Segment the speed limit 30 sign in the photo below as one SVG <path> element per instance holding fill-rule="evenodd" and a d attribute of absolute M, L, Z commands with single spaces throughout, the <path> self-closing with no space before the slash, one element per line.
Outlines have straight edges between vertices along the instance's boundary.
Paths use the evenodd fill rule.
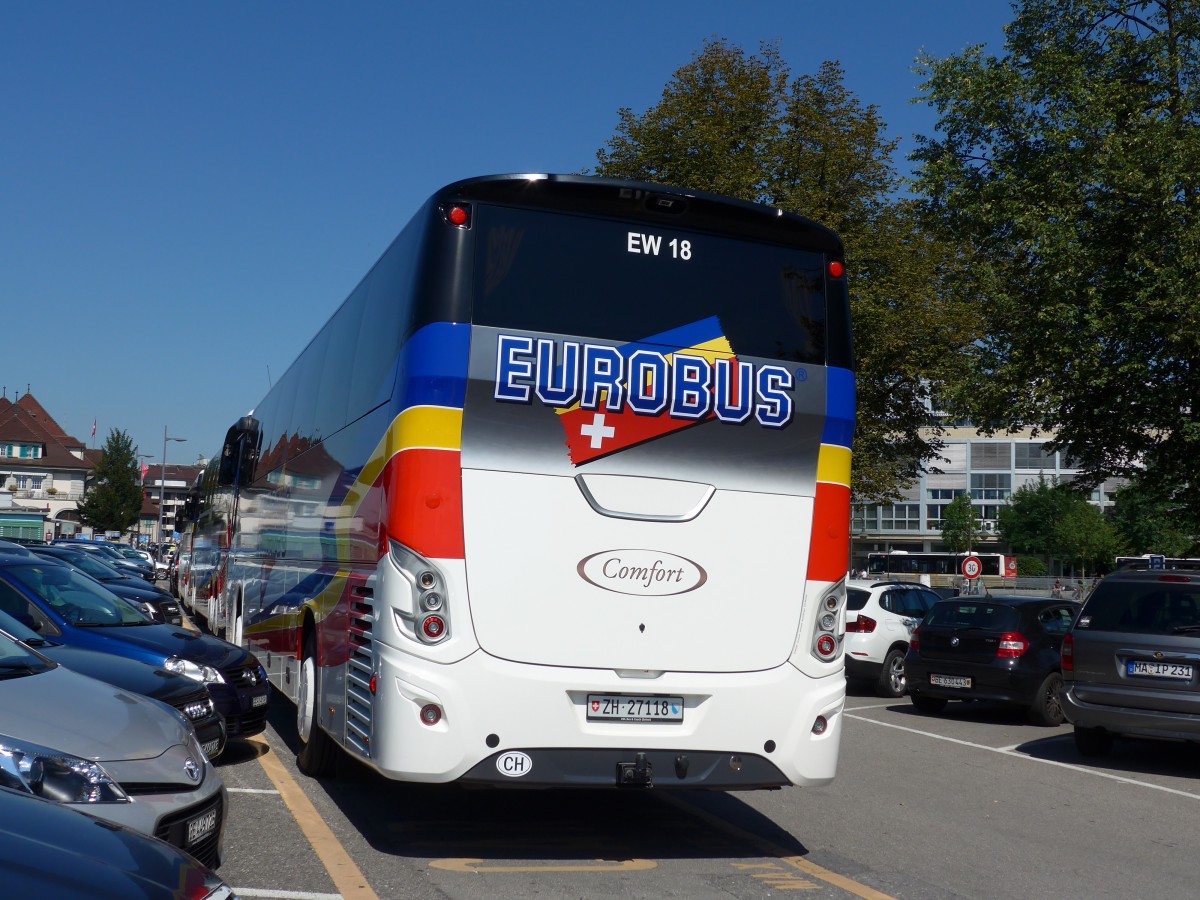
<path fill-rule="evenodd" d="M 964 577 L 968 579 L 973 580 L 980 576 L 982 569 L 982 564 L 980 559 L 975 556 L 968 556 L 963 560 L 961 569 Z"/>

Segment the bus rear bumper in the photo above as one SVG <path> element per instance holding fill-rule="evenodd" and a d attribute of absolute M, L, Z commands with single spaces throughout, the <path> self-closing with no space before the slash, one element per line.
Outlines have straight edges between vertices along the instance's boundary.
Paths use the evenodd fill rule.
<path fill-rule="evenodd" d="M 737 789 L 826 784 L 835 777 L 846 685 L 842 670 L 816 680 L 788 664 L 753 673 L 663 673 L 655 677 L 624 677 L 615 671 L 531 665 L 498 659 L 480 651 L 452 665 L 436 664 L 378 643 L 378 694 L 373 702 L 369 764 L 390 777 L 420 782 L 465 782 L 510 786 L 638 786 Z M 673 722 L 588 721 L 589 696 L 595 693 L 683 698 L 683 721 Z M 425 725 L 420 710 L 431 705 L 438 708 L 438 722 Z M 647 785 L 643 763 L 652 771 Z"/>

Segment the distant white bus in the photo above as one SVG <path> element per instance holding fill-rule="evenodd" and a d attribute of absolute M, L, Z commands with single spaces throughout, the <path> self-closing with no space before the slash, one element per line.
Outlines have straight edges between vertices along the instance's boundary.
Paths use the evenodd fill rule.
<path fill-rule="evenodd" d="M 1016 557 L 999 553 L 979 552 L 974 553 L 916 552 L 894 550 L 890 551 L 877 551 L 868 553 L 867 570 L 870 575 L 941 575 L 953 577 L 962 577 L 962 563 L 969 555 L 979 559 L 981 566 L 980 576 L 1016 578 Z"/>
<path fill-rule="evenodd" d="M 188 602 L 207 613 L 211 627 L 256 652 L 278 691 L 296 703 L 302 770 L 328 774 L 338 747 L 393 779 L 517 786 L 638 786 L 739 789 L 826 783 L 835 775 L 845 691 L 843 645 L 854 380 L 842 243 L 832 232 L 804 218 L 726 198 L 632 183 L 573 176 L 499 176 L 460 182 L 435 193 L 256 409 L 232 427 L 198 494 L 182 551 L 194 550 Z"/>

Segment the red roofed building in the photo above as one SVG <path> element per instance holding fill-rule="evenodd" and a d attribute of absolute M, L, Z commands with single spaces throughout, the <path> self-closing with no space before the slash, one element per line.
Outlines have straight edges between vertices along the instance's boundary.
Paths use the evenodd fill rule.
<path fill-rule="evenodd" d="M 4 501 L 5 515 L 0 518 L 0 538 L 44 539 L 47 533 L 53 536 L 70 536 L 81 529 L 77 506 L 84 495 L 87 479 L 100 455 L 100 450 L 89 450 L 84 442 L 68 435 L 29 391 L 11 401 L 6 394 L 0 398 L 0 491 L 7 495 Z"/>

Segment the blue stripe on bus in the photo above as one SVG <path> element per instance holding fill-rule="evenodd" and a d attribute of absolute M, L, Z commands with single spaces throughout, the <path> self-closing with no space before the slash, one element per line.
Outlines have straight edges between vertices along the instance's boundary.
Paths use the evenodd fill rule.
<path fill-rule="evenodd" d="M 462 409 L 465 403 L 471 329 L 469 324 L 438 322 L 423 327 L 406 340 L 397 362 L 398 373 L 404 373 L 398 379 L 396 399 L 392 409 L 396 414 L 415 406 L 438 406 Z"/>
<path fill-rule="evenodd" d="M 826 420 L 821 443 L 846 447 L 852 447 L 856 407 L 854 372 L 844 368 L 828 367 L 827 372 Z"/>
<path fill-rule="evenodd" d="M 662 333 L 644 338 L 626 345 L 626 356 L 645 345 L 662 346 L 670 348 L 687 349 L 724 337 L 718 317 L 713 316 Z"/>

